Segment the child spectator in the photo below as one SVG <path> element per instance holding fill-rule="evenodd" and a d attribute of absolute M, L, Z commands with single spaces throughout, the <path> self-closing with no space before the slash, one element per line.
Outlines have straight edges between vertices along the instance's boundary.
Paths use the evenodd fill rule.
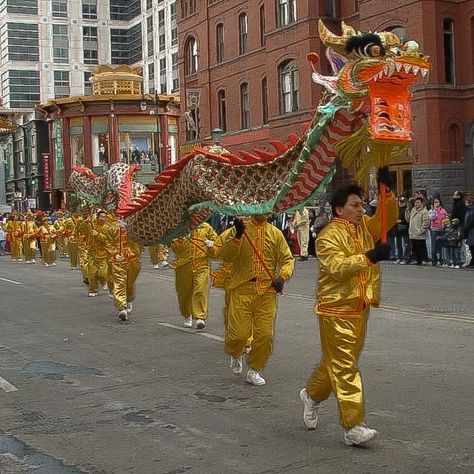
<path fill-rule="evenodd" d="M 455 268 L 460 268 L 461 264 L 461 255 L 462 235 L 460 223 L 459 219 L 454 218 L 446 228 L 446 232 L 447 256 L 450 267 Z"/>

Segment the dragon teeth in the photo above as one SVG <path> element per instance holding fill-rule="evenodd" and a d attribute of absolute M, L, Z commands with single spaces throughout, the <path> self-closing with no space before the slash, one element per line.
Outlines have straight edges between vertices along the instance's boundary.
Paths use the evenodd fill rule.
<path fill-rule="evenodd" d="M 397 72 L 400 72 L 402 68 L 403 65 L 401 63 L 397 63 L 395 64 Z"/>
<path fill-rule="evenodd" d="M 409 73 L 411 69 L 411 65 L 407 64 L 405 64 L 404 67 L 405 74 L 406 73 L 408 74 Z"/>
<path fill-rule="evenodd" d="M 428 73 L 428 69 L 422 68 L 421 69 L 421 74 L 424 79 L 426 77 Z"/>
<path fill-rule="evenodd" d="M 385 65 L 383 68 L 383 73 L 386 75 L 388 75 L 388 65 Z"/>
<path fill-rule="evenodd" d="M 417 75 L 420 69 L 419 67 L 415 66 L 414 67 L 413 65 L 412 70 L 415 76 L 416 75 Z"/>
<path fill-rule="evenodd" d="M 391 63 L 388 64 L 388 71 L 387 76 L 391 77 L 394 73 L 396 69 L 395 66 L 395 64 L 391 62 Z"/>
<path fill-rule="evenodd" d="M 382 69 L 378 74 L 378 78 L 380 79 L 384 76 L 384 72 Z"/>

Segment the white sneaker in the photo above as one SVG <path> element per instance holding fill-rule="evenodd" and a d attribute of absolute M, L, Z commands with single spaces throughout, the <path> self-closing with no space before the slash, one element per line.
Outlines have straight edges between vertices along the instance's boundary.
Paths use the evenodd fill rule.
<path fill-rule="evenodd" d="M 356 445 L 361 445 L 373 439 L 378 433 L 375 429 L 372 429 L 364 425 L 357 425 L 344 431 L 344 441 L 347 446 Z"/>
<path fill-rule="evenodd" d="M 159 264 L 155 264 L 153 267 L 153 269 L 159 269 L 160 268 Z"/>
<path fill-rule="evenodd" d="M 461 267 L 459 265 L 455 265 L 454 268 L 458 269 Z"/>
<path fill-rule="evenodd" d="M 206 324 L 204 320 L 200 319 L 198 319 L 196 323 L 196 329 L 204 329 L 206 326 Z"/>
<path fill-rule="evenodd" d="M 247 373 L 246 381 L 251 384 L 258 386 L 265 385 L 266 381 L 265 380 L 258 372 L 251 369 L 250 368 Z"/>
<path fill-rule="evenodd" d="M 169 263 L 166 261 L 162 261 L 162 268 L 165 268 L 169 266 Z"/>
<path fill-rule="evenodd" d="M 306 426 L 310 430 L 316 429 L 317 425 L 320 406 L 320 402 L 314 401 L 308 394 L 306 388 L 303 388 L 299 393 L 300 400 L 301 400 L 304 406 L 303 416 L 303 420 Z"/>
<path fill-rule="evenodd" d="M 35 258 L 34 260 L 33 258 L 30 262 L 30 263 L 35 264 L 36 262 Z"/>
<path fill-rule="evenodd" d="M 127 313 L 130 314 L 132 313 L 133 307 L 132 302 L 128 303 L 127 304 Z"/>
<path fill-rule="evenodd" d="M 50 264 L 52 265 L 50 266 L 56 266 L 56 263 L 54 262 Z"/>
<path fill-rule="evenodd" d="M 128 314 L 126 309 L 123 309 L 118 312 L 118 318 L 122 321 L 127 321 L 128 319 Z"/>
<path fill-rule="evenodd" d="M 51 266 L 47 263 L 43 263 L 43 265 L 48 267 Z"/>
<path fill-rule="evenodd" d="M 235 358 L 231 356 L 230 365 L 235 375 L 239 375 L 242 373 L 243 365 L 243 357 L 242 355 L 236 358 Z"/>
<path fill-rule="evenodd" d="M 184 320 L 183 326 L 188 328 L 192 328 L 192 318 L 190 315 L 189 317 L 185 317 Z"/>
<path fill-rule="evenodd" d="M 108 293 L 108 297 L 110 298 L 114 298 L 113 292 L 109 291 Z"/>
<path fill-rule="evenodd" d="M 98 296 L 98 293 L 96 292 L 89 292 L 88 296 L 90 297 L 94 297 Z"/>
<path fill-rule="evenodd" d="M 108 292 L 108 285 L 106 284 L 105 283 L 102 287 L 103 290 L 107 290 Z"/>

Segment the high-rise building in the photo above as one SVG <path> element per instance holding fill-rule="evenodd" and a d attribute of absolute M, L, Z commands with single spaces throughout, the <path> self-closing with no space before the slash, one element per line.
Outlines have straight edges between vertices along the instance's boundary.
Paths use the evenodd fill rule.
<path fill-rule="evenodd" d="M 71 96 L 79 97 L 92 95 L 91 75 L 101 65 L 125 65 L 141 68 L 143 76 L 142 89 L 136 99 L 139 105 L 140 94 L 173 94 L 179 92 L 176 0 L 0 0 L 0 112 L 9 115 L 19 127 L 12 133 L 3 133 L 0 137 L 0 162 L 4 162 L 9 173 L 5 176 L 7 201 L 17 200 L 14 206 L 33 206 L 34 198 L 38 198 L 37 204 L 45 207 L 45 201 L 41 203 L 45 180 L 44 153 L 54 153 L 48 141 L 48 127 L 42 115 L 34 110 L 37 105 Z M 52 168 L 59 194 L 64 188 L 67 177 Z M 168 144 L 164 143 L 159 163 L 166 164 L 168 159 Z M 119 159 L 117 143 L 116 155 L 110 157 L 111 163 Z M 50 204 L 57 205 L 61 200 L 49 197 Z M 67 146 L 63 153 L 67 159 L 72 154 Z M 158 140 L 152 140 L 153 146 L 158 146 Z M 86 148 L 86 159 L 92 154 Z M 155 98 L 156 104 L 164 102 Z"/>
<path fill-rule="evenodd" d="M 36 104 L 57 97 L 89 95 L 91 89 L 90 74 L 100 64 L 124 64 L 143 67 L 144 92 L 173 93 L 179 90 L 177 58 L 177 21 L 175 0 L 0 0 L 0 63 L 1 95 L 5 107 L 20 109 L 33 109 Z"/>

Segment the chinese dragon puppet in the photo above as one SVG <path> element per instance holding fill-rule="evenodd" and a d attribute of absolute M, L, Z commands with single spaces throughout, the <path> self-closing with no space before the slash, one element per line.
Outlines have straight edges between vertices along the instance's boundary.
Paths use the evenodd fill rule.
<path fill-rule="evenodd" d="M 125 221 L 131 237 L 145 245 L 170 242 L 173 238 L 186 234 L 215 212 L 231 215 L 250 215 L 287 211 L 301 206 L 319 192 L 323 192 L 334 175 L 336 158 L 340 158 L 343 166 L 358 169 L 358 179 L 372 167 L 388 163 L 408 148 L 411 140 L 411 96 L 410 89 L 414 82 L 427 76 L 430 69 L 429 58 L 420 53 L 418 44 L 413 41 L 402 43 L 399 37 L 391 32 L 359 33 L 342 22 L 342 36 L 334 35 L 319 21 L 319 32 L 333 70 L 334 76 L 324 76 L 317 71 L 318 55 L 313 53 L 308 54 L 313 81 L 325 88 L 322 98 L 305 132 L 300 136 L 290 135 L 287 143 L 269 142 L 274 151 L 256 149 L 252 152 L 243 151 L 233 154 L 220 147 L 198 148 L 156 176 L 154 183 L 143 186 L 132 180 L 137 167 L 120 163 L 112 166 L 104 175 L 96 176 L 88 169 L 76 168 L 71 175 L 70 184 L 80 197 L 95 204 L 104 203 L 108 200 Z"/>

